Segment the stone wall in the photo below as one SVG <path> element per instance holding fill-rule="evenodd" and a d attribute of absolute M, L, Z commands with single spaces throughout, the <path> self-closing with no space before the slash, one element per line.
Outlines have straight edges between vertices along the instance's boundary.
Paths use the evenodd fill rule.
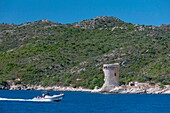
<path fill-rule="evenodd" d="M 104 83 L 101 89 L 101 91 L 106 92 L 110 91 L 112 89 L 117 86 L 119 86 L 119 68 L 120 68 L 118 63 L 113 63 L 115 64 L 105 64 L 103 65 L 104 79 Z"/>

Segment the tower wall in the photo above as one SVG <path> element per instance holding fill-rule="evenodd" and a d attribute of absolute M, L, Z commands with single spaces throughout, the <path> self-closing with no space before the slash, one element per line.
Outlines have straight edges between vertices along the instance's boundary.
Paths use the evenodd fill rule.
<path fill-rule="evenodd" d="M 103 65 L 104 79 L 104 83 L 101 89 L 101 91 L 109 91 L 116 86 L 119 86 L 119 68 L 120 68 L 118 63 L 113 63 L 115 64 L 105 64 Z"/>

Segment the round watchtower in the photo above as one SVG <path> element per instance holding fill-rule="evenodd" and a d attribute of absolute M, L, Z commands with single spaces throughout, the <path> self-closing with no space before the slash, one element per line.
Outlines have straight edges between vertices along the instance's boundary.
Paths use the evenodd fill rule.
<path fill-rule="evenodd" d="M 119 86 L 119 67 L 120 69 L 119 63 L 115 63 L 113 64 L 105 64 L 103 65 L 104 79 L 104 83 L 101 89 L 103 91 L 109 91 L 116 86 Z"/>

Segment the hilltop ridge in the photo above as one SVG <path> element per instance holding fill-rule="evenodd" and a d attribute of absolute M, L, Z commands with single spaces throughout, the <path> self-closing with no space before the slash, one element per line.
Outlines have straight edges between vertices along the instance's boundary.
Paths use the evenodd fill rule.
<path fill-rule="evenodd" d="M 106 29 L 113 27 L 124 27 L 129 25 L 130 24 L 126 23 L 119 19 L 114 17 L 102 16 L 98 16 L 94 18 L 89 20 L 84 20 L 80 22 L 76 23 L 75 23 L 72 25 L 78 28 L 91 29 L 98 29 L 96 28 L 102 29 L 104 29 L 108 28 Z"/>

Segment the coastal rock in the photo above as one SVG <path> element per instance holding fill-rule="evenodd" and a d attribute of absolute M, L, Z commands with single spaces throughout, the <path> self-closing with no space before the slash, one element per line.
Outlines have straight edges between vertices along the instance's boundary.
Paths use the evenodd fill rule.
<path fill-rule="evenodd" d="M 138 88 L 132 87 L 134 88 L 130 87 L 126 87 L 118 86 L 120 87 L 116 87 L 109 91 L 109 93 L 113 93 L 126 94 L 137 94 L 146 93 L 146 91 L 147 90 Z"/>
<path fill-rule="evenodd" d="M 25 85 L 14 85 L 10 86 L 10 89 L 8 90 L 26 90 L 27 88 L 27 86 Z"/>
<path fill-rule="evenodd" d="M 170 85 L 166 85 L 163 87 L 158 83 L 154 85 L 150 85 L 149 83 L 142 83 L 136 82 L 132 82 L 127 85 L 117 86 L 114 87 L 110 90 L 105 93 L 111 93 L 126 94 L 170 94 Z M 95 89 L 91 92 L 102 92 L 101 88 L 99 89 Z"/>
<path fill-rule="evenodd" d="M 116 87 L 109 91 L 109 93 L 119 93 L 124 94 L 122 93 L 127 93 L 126 89 L 120 86 L 118 87 Z"/>
<path fill-rule="evenodd" d="M 0 85 L 0 89 L 2 90 L 6 90 L 10 89 L 10 86 L 7 84 L 3 84 L 5 85 Z"/>
<path fill-rule="evenodd" d="M 0 85 L 0 89 L 4 89 L 4 86 L 2 85 Z"/>
<path fill-rule="evenodd" d="M 167 91 L 162 92 L 162 94 L 170 94 L 170 89 L 165 90 Z"/>
<path fill-rule="evenodd" d="M 36 86 L 32 85 L 30 86 L 29 84 L 26 88 L 25 86 L 25 90 L 45 90 L 50 91 L 48 90 L 59 91 L 82 91 L 91 92 L 92 90 L 81 87 L 78 88 L 74 88 L 70 86 L 66 87 L 60 86 L 52 86 L 48 87 L 50 86 L 46 87 L 40 86 L 41 85 L 38 86 L 34 85 Z M 17 91 L 17 88 L 16 89 Z"/>
<path fill-rule="evenodd" d="M 146 90 L 137 88 L 133 88 L 135 89 L 131 89 L 130 92 L 127 93 L 134 94 L 141 94 L 146 93 Z"/>

